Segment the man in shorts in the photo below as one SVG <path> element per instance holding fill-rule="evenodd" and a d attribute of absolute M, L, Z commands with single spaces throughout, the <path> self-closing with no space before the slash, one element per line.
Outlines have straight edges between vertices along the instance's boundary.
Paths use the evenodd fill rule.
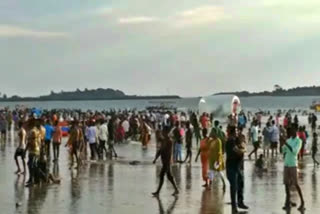
<path fill-rule="evenodd" d="M 298 155 L 301 148 L 302 144 L 301 140 L 297 137 L 297 131 L 295 128 L 291 128 L 288 133 L 290 137 L 283 146 L 282 150 L 284 154 L 284 182 L 286 194 L 286 199 L 285 206 L 282 208 L 285 210 L 290 210 L 291 208 L 292 207 L 297 205 L 291 201 L 290 190 L 291 185 L 295 186 L 298 192 L 301 202 L 301 206 L 297 209 L 300 211 L 304 211 L 305 209 L 305 205 L 304 200 L 301 189 L 298 183 L 297 172 L 297 165 Z"/>
<path fill-rule="evenodd" d="M 271 134 L 270 138 L 271 142 L 271 155 L 273 159 L 274 155 L 277 156 L 278 152 L 277 147 L 278 149 L 278 143 L 280 139 L 280 133 L 279 129 L 276 125 L 274 119 L 272 122 L 271 132 L 270 130 Z"/>
<path fill-rule="evenodd" d="M 7 121 L 4 116 L 4 114 L 3 116 L 0 112 L 0 134 L 1 134 L 0 138 L 2 142 L 6 142 L 7 125 Z"/>
<path fill-rule="evenodd" d="M 26 139 L 26 131 L 23 126 L 23 122 L 21 121 L 20 120 L 18 125 L 19 127 L 18 137 L 19 135 L 19 145 L 15 152 L 14 158 L 17 166 L 17 169 L 16 174 L 26 174 L 26 168 L 25 157 Z M 21 158 L 23 165 L 23 172 L 21 172 L 21 169 L 18 161 L 18 157 L 22 157 Z"/>

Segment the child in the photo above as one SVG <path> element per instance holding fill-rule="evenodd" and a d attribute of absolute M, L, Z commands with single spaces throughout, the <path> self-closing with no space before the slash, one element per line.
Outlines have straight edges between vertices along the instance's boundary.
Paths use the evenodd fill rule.
<path fill-rule="evenodd" d="M 265 162 L 263 154 L 261 154 L 255 164 L 256 169 L 260 171 L 265 171 L 267 170 L 265 166 Z"/>
<path fill-rule="evenodd" d="M 312 149 L 312 158 L 314 163 L 314 167 L 315 165 L 319 166 L 320 165 L 319 163 L 315 158 L 318 148 L 317 149 L 318 136 L 316 132 L 313 133 Z"/>

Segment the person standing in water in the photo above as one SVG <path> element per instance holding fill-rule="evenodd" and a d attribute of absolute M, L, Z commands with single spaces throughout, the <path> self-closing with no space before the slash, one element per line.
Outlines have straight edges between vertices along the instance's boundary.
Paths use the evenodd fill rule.
<path fill-rule="evenodd" d="M 208 188 L 209 186 L 209 179 L 208 175 L 209 165 L 209 158 L 210 142 L 209 137 L 207 137 L 208 132 L 207 129 L 202 129 L 202 134 L 203 138 L 200 142 L 200 146 L 199 151 L 196 157 L 195 161 L 196 163 L 200 154 L 201 156 L 202 174 L 202 178 L 205 183 L 203 186 L 203 187 Z"/>
<path fill-rule="evenodd" d="M 113 156 L 114 153 L 114 157 L 117 158 L 118 156 L 114 148 L 115 133 L 114 122 L 114 118 L 111 118 L 108 123 L 108 151 L 110 155 L 111 160 Z"/>
<path fill-rule="evenodd" d="M 33 184 L 37 182 L 36 179 L 37 162 L 38 162 L 40 155 L 40 136 L 39 138 L 40 133 L 39 129 L 36 126 L 36 122 L 33 118 L 28 121 L 28 129 L 30 130 L 28 134 L 28 139 L 27 144 L 25 150 L 25 154 L 28 150 L 28 160 L 29 178 L 26 184 L 27 187 L 29 187 L 33 185 Z"/>
<path fill-rule="evenodd" d="M 180 123 L 178 121 L 175 123 L 175 127 L 172 132 L 174 141 L 174 161 L 177 162 L 181 163 L 182 161 L 182 137 L 180 127 Z"/>
<path fill-rule="evenodd" d="M 186 134 L 186 138 L 185 136 L 186 142 L 186 150 L 187 154 L 184 162 L 188 162 L 187 161 L 189 157 L 189 161 L 188 163 L 190 164 L 192 160 L 192 146 L 193 132 L 190 126 L 190 122 L 188 122 L 190 121 L 186 122 L 186 130 L 187 128 Z"/>
<path fill-rule="evenodd" d="M 318 166 L 320 165 L 318 161 L 317 161 L 315 156 L 316 156 L 318 149 L 318 135 L 315 131 L 313 134 L 312 147 L 312 157 L 314 164 L 315 167 L 317 165 Z"/>
<path fill-rule="evenodd" d="M 99 150 L 100 156 L 103 160 L 103 155 L 105 151 L 106 159 L 108 154 L 108 153 L 105 145 L 108 139 L 108 125 L 106 120 L 102 119 L 100 122 L 100 125 L 98 130 L 99 144 Z"/>
<path fill-rule="evenodd" d="M 66 145 L 67 146 L 69 147 L 70 156 L 71 158 L 70 169 L 73 167 L 74 163 L 74 156 L 76 159 L 77 164 L 76 168 L 79 168 L 80 164 L 79 153 L 79 146 L 83 138 L 82 134 L 81 129 L 78 128 L 78 121 L 73 121 L 70 130 L 70 134 L 69 139 Z"/>
<path fill-rule="evenodd" d="M 163 140 L 161 144 L 161 147 L 156 156 L 153 162 L 154 165 L 158 159 L 161 155 L 162 167 L 159 177 L 160 177 L 160 182 L 157 191 L 153 193 L 152 192 L 153 196 L 158 197 L 159 195 L 164 182 L 164 178 L 166 174 L 169 181 L 170 181 L 173 186 L 175 190 L 173 194 L 174 195 L 178 195 L 179 191 L 172 175 L 171 170 L 171 164 L 172 150 L 173 144 L 169 136 L 170 128 L 171 127 L 165 126 L 163 130 Z"/>
<path fill-rule="evenodd" d="M 50 121 L 48 120 L 47 119 L 45 126 L 44 125 L 45 131 L 45 136 L 44 143 L 45 149 L 45 153 L 47 160 L 50 160 L 50 149 L 51 145 L 52 137 L 54 130 L 53 126 L 52 126 Z"/>
<path fill-rule="evenodd" d="M 271 144 L 271 156 L 273 159 L 273 157 L 278 155 L 278 146 L 280 138 L 280 133 L 279 129 L 276 125 L 274 119 L 272 122 L 272 126 L 270 131 L 271 133 L 269 134 L 271 134 L 270 138 Z"/>
<path fill-rule="evenodd" d="M 225 193 L 226 186 L 223 173 L 221 172 L 225 169 L 223 152 L 222 145 L 222 141 L 219 139 L 215 130 L 214 129 L 211 133 L 210 140 L 212 140 L 212 141 L 210 145 L 209 156 L 209 165 L 210 169 L 209 174 L 210 183 L 212 183 L 214 176 L 214 172 L 216 172 L 219 176 L 223 184 L 223 190 Z"/>
<path fill-rule="evenodd" d="M 295 186 L 298 192 L 300 198 L 301 204 L 299 208 L 297 209 L 300 211 L 304 211 L 305 209 L 305 204 L 302 192 L 300 187 L 298 183 L 297 168 L 298 155 L 300 150 L 302 146 L 302 142 L 301 141 L 297 135 L 297 131 L 294 127 L 290 129 L 289 128 L 289 133 L 288 133 L 290 137 L 286 142 L 283 147 L 282 150 L 284 154 L 284 182 L 286 195 L 285 206 L 282 208 L 285 210 L 290 210 L 293 206 L 297 205 L 291 201 L 291 197 L 290 190 L 291 186 Z"/>
<path fill-rule="evenodd" d="M 248 155 L 249 159 L 251 159 L 251 155 L 253 154 L 255 155 L 255 159 L 257 159 L 257 152 L 259 148 L 259 140 L 258 135 L 259 133 L 258 126 L 257 122 L 253 122 L 253 125 L 251 129 L 251 133 L 253 145 L 254 148 L 252 152 Z"/>
<path fill-rule="evenodd" d="M 59 159 L 60 147 L 62 140 L 62 131 L 58 121 L 55 121 L 54 127 L 53 140 L 53 152 L 54 158 L 53 162 L 58 162 Z"/>
<path fill-rule="evenodd" d="M 227 154 L 226 167 L 227 177 L 229 181 L 230 185 L 230 192 L 232 209 L 232 213 L 238 213 L 238 208 L 243 209 L 249 209 L 244 203 L 244 187 L 243 183 L 244 177 L 242 169 L 241 170 L 242 164 L 243 156 L 245 152 L 245 148 L 242 148 L 240 140 L 237 136 L 235 127 L 228 127 L 228 139 L 226 143 L 226 156 Z"/>
<path fill-rule="evenodd" d="M 23 122 L 21 121 L 20 120 L 18 124 L 19 130 L 18 134 L 19 138 L 19 144 L 18 148 L 17 148 L 14 156 L 17 167 L 16 175 L 17 174 L 26 174 L 26 169 L 25 156 L 26 138 L 26 131 L 23 126 Z M 23 172 L 21 172 L 21 169 L 18 161 L 18 157 L 20 157 L 22 161 L 23 165 Z"/>

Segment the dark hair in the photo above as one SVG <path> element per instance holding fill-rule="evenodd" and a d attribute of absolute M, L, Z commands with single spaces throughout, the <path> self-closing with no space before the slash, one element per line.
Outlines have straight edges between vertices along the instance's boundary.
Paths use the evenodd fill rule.
<path fill-rule="evenodd" d="M 188 128 L 189 130 L 190 126 L 190 122 L 188 120 L 186 123 L 186 128 Z"/>
<path fill-rule="evenodd" d="M 170 126 L 164 126 L 163 128 L 163 132 L 164 134 L 168 134 L 171 130 Z"/>
<path fill-rule="evenodd" d="M 229 126 L 228 128 L 228 132 L 230 136 L 232 136 L 236 135 L 236 130 L 235 126 Z"/>
<path fill-rule="evenodd" d="M 202 133 L 203 137 L 207 137 L 208 131 L 205 127 L 202 131 Z"/>

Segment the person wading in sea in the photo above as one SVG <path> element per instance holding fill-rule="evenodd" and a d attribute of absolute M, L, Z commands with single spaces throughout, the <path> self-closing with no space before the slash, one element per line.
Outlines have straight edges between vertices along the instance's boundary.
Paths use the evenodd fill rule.
<path fill-rule="evenodd" d="M 173 178 L 171 170 L 171 166 L 172 148 L 173 144 L 169 136 L 170 128 L 170 127 L 165 126 L 163 130 L 163 140 L 161 144 L 161 147 L 156 156 L 153 162 L 155 164 L 158 158 L 161 156 L 162 166 L 162 168 L 159 176 L 160 178 L 160 182 L 158 188 L 156 192 L 152 193 L 155 197 L 159 196 L 162 187 L 164 182 L 164 178 L 166 174 L 169 181 L 170 181 L 173 186 L 175 190 L 173 194 L 174 195 L 178 195 L 179 191 Z"/>
<path fill-rule="evenodd" d="M 297 209 L 300 211 L 304 211 L 305 209 L 305 204 L 301 189 L 298 183 L 297 169 L 297 165 L 298 155 L 300 150 L 302 146 L 302 142 L 301 141 L 297 136 L 297 129 L 295 128 L 291 128 L 288 133 L 290 137 L 283 146 L 282 150 L 284 154 L 284 179 L 283 177 L 285 188 L 286 193 L 286 197 L 285 206 L 282 208 L 285 210 L 290 210 L 291 208 L 292 207 L 297 205 L 291 201 L 290 187 L 295 186 L 298 192 L 300 198 L 301 204 L 299 208 Z"/>
<path fill-rule="evenodd" d="M 229 181 L 230 185 L 230 192 L 232 209 L 232 213 L 239 213 L 237 208 L 244 209 L 249 209 L 244 203 L 244 187 L 243 183 L 244 177 L 243 172 L 241 168 L 242 167 L 243 155 L 245 153 L 245 149 L 240 146 L 241 144 L 239 139 L 236 134 L 236 130 L 235 127 L 229 127 L 228 134 L 229 134 L 228 139 L 226 143 L 226 156 L 227 154 L 226 167 L 227 177 Z"/>

